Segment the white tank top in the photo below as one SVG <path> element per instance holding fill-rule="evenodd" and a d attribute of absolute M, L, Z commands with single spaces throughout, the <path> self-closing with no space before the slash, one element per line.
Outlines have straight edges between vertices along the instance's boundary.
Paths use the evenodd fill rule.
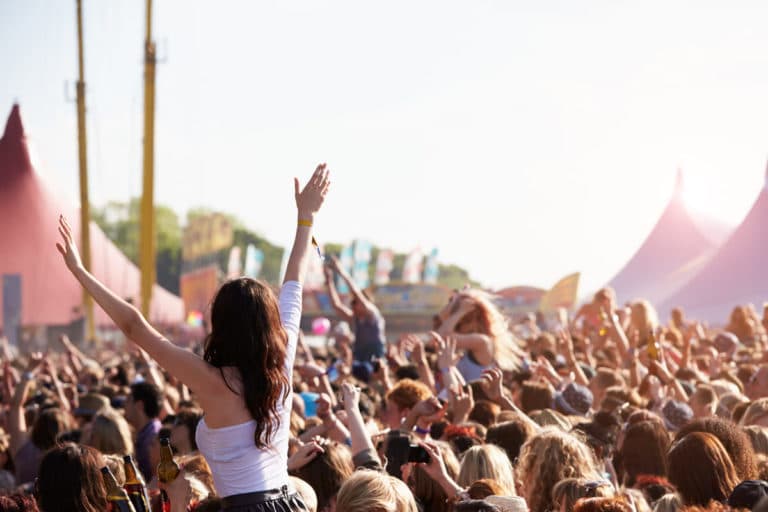
<path fill-rule="evenodd" d="M 268 447 L 261 449 L 254 445 L 255 420 L 240 424 L 213 429 L 207 426 L 204 418 L 199 422 L 196 432 L 196 439 L 199 449 L 211 468 L 218 495 L 224 497 L 240 494 L 278 489 L 289 484 L 287 468 L 287 456 L 290 431 L 290 415 L 292 403 L 290 388 L 286 402 L 277 404 L 277 427 Z M 279 307 L 282 324 L 288 334 L 288 343 L 284 370 L 290 384 L 296 350 L 302 306 L 302 286 L 297 282 L 291 281 L 284 284 L 279 295 Z"/>

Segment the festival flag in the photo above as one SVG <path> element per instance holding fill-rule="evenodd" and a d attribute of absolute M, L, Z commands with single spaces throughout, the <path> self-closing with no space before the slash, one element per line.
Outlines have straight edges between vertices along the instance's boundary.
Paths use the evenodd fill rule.
<path fill-rule="evenodd" d="M 244 275 L 251 278 L 256 279 L 260 273 L 263 264 L 264 256 L 263 251 L 256 248 L 254 244 L 248 244 L 246 250 Z"/>
<path fill-rule="evenodd" d="M 403 273 L 402 280 L 406 283 L 414 284 L 420 282 L 421 278 L 423 254 L 421 248 L 417 248 L 407 255 L 403 268 Z"/>
<path fill-rule="evenodd" d="M 361 289 L 367 288 L 370 283 L 369 273 L 368 269 L 371 257 L 371 251 L 372 247 L 371 243 L 363 240 L 356 240 L 354 246 L 354 260 L 352 277 L 357 286 Z"/>
<path fill-rule="evenodd" d="M 439 267 L 437 259 L 438 257 L 438 249 L 434 247 L 427 258 L 424 270 L 424 275 L 423 279 L 425 283 L 432 284 L 436 284 L 438 279 L 439 273 Z"/>
<path fill-rule="evenodd" d="M 384 249 L 379 252 L 377 260 L 376 269 L 374 277 L 374 284 L 379 285 L 385 285 L 389 283 L 390 278 L 390 274 L 393 268 L 394 252 L 389 249 Z"/>
<path fill-rule="evenodd" d="M 571 310 L 575 307 L 577 301 L 579 278 L 580 280 L 580 273 L 574 273 L 563 278 L 554 285 L 550 290 L 545 293 L 540 302 L 538 310 L 544 313 L 556 312 L 558 308 L 563 308 Z"/>
<path fill-rule="evenodd" d="M 240 277 L 242 274 L 241 251 L 240 246 L 233 246 L 230 251 L 229 256 L 227 271 L 227 279 L 234 279 Z"/>
<path fill-rule="evenodd" d="M 349 274 L 352 272 L 354 261 L 353 245 L 347 245 L 341 251 L 339 259 L 341 268 Z M 348 294 L 350 291 L 345 281 L 339 277 L 337 280 L 337 291 L 341 294 Z"/>
<path fill-rule="evenodd" d="M 313 251 L 313 253 L 309 259 L 307 270 L 303 287 L 307 291 L 314 291 L 323 290 L 325 287 L 324 260 L 322 259 Z"/>

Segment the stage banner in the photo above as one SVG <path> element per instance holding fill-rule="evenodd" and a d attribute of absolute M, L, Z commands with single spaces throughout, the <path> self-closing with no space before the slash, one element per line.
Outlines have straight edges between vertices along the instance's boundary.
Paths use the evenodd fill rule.
<path fill-rule="evenodd" d="M 427 258 L 424 270 L 424 274 L 423 279 L 425 283 L 430 284 L 436 284 L 439 276 L 438 253 L 438 249 L 434 248 L 430 253 Z"/>
<path fill-rule="evenodd" d="M 186 316 L 193 312 L 204 314 L 218 289 L 219 285 L 219 269 L 215 264 L 182 274 L 180 278 L 180 295 L 184 304 Z"/>
<path fill-rule="evenodd" d="M 248 244 L 245 257 L 245 268 L 244 272 L 245 276 L 255 279 L 257 279 L 260 273 L 264 259 L 263 251 L 256 248 L 254 244 Z"/>
<path fill-rule="evenodd" d="M 360 289 L 364 289 L 368 287 L 370 283 L 368 267 L 371 259 L 371 251 L 372 247 L 371 243 L 363 240 L 357 240 L 354 245 L 354 259 L 352 276 L 355 283 Z"/>
<path fill-rule="evenodd" d="M 233 246 L 233 227 L 230 221 L 225 215 L 218 213 L 194 216 L 188 222 L 183 231 L 182 240 L 182 260 L 187 263 L 229 247 Z"/>
<path fill-rule="evenodd" d="M 19 340 L 19 329 L 21 325 L 22 313 L 22 278 L 21 274 L 3 274 L 2 278 L 3 320 L 3 332 L 8 339 L 11 346 L 18 346 Z"/>
<path fill-rule="evenodd" d="M 573 310 L 577 302 L 578 288 L 580 273 L 574 273 L 563 278 L 559 281 L 543 296 L 539 305 L 539 310 L 543 313 L 551 313 L 557 311 L 558 308 L 564 308 L 568 310 Z"/>
<path fill-rule="evenodd" d="M 423 253 L 420 248 L 417 248 L 407 255 L 403 268 L 402 280 L 406 283 L 413 284 L 419 283 L 421 280 Z"/>
<path fill-rule="evenodd" d="M 377 259 L 376 268 L 374 279 L 374 284 L 378 286 L 388 284 L 390 280 L 390 274 L 393 268 L 394 254 L 392 250 L 388 249 L 384 249 L 379 252 Z"/>

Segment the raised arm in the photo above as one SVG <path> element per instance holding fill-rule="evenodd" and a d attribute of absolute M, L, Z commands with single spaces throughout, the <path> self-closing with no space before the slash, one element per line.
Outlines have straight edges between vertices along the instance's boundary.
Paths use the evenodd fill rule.
<path fill-rule="evenodd" d="M 331 304 L 339 317 L 350 324 L 353 320 L 353 311 L 343 303 L 339 297 L 334 281 L 333 270 L 329 267 L 324 265 L 324 274 Z"/>
<path fill-rule="evenodd" d="M 59 220 L 59 231 L 62 237 L 62 242 L 56 244 L 67 266 L 74 276 L 128 338 L 142 348 L 165 369 L 186 384 L 204 400 L 206 396 L 215 396 L 223 385 L 218 370 L 208 364 L 195 354 L 174 345 L 150 325 L 137 309 L 114 293 L 85 269 L 82 264 L 77 247 L 73 240 L 70 226 L 62 215 Z"/>
<path fill-rule="evenodd" d="M 301 191 L 298 179 L 294 177 L 295 195 L 298 217 L 296 233 L 293 247 L 287 264 L 284 282 L 293 281 L 303 283 L 311 252 L 312 237 L 311 233 L 315 215 L 320 210 L 330 185 L 329 173 L 325 163 L 318 165 L 309 181 Z"/>
<path fill-rule="evenodd" d="M 331 256 L 331 263 L 332 267 L 347 285 L 351 293 L 357 301 L 358 301 L 363 305 L 369 314 L 378 314 L 378 309 L 365 295 L 346 270 L 342 266 L 336 256 Z"/>

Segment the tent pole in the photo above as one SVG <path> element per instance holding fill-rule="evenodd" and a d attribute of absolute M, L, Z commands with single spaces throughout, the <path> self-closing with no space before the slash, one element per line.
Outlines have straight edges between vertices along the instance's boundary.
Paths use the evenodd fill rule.
<path fill-rule="evenodd" d="M 141 203 L 140 246 L 141 292 L 141 312 L 149 319 L 152 290 L 155 279 L 155 256 L 154 181 L 154 122 L 156 49 L 155 44 L 152 40 L 151 26 L 152 18 L 152 0 L 146 0 L 146 27 L 144 89 L 144 133 L 143 156 L 143 191 Z"/>
<path fill-rule="evenodd" d="M 83 43 L 82 0 L 77 0 L 78 67 L 79 74 L 76 86 L 77 100 L 78 132 L 79 171 L 80 193 L 80 224 L 82 260 L 84 266 L 87 270 L 91 271 L 90 218 L 90 211 L 87 166 L 87 156 L 85 106 L 84 58 Z M 89 294 L 83 291 L 83 300 L 86 322 L 86 340 L 91 341 L 97 341 L 95 337 L 95 327 L 93 305 L 93 300 Z"/>

